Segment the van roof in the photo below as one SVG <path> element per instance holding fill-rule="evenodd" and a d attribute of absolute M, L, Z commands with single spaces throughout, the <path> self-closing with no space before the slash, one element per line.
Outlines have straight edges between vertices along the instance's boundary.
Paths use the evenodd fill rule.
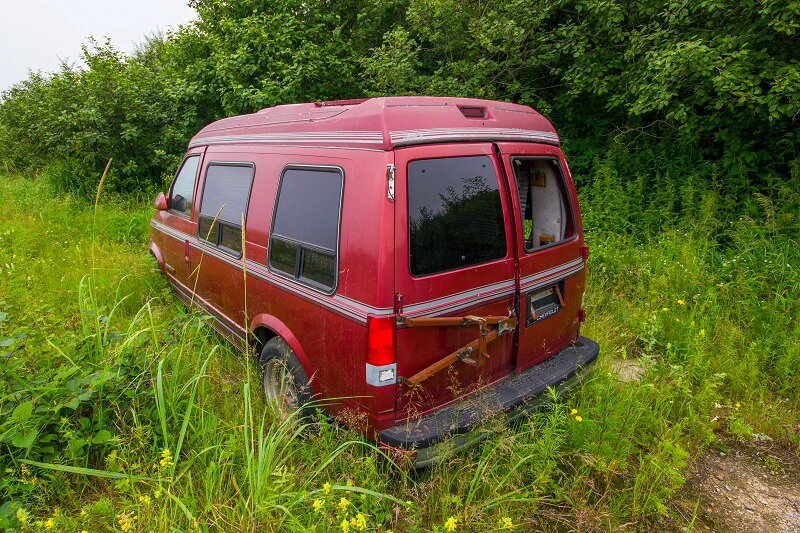
<path fill-rule="evenodd" d="M 282 105 L 264 109 L 252 114 L 230 117 L 211 123 L 197 133 L 190 142 L 189 147 L 225 144 L 260 144 L 352 148 L 386 150 L 399 146 L 440 142 L 477 141 L 525 141 L 559 145 L 559 138 L 551 123 L 538 112 L 527 106 L 488 100 L 459 98 L 406 96 Z"/>

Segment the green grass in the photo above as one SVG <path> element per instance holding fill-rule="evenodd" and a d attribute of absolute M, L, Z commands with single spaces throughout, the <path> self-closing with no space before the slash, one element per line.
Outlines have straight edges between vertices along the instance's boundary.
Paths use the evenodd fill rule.
<path fill-rule="evenodd" d="M 202 316 L 177 304 L 145 250 L 150 203 L 104 197 L 97 209 L 83 200 L 50 194 L 40 178 L 4 174 L 0 180 L 0 206 L 4 214 L 0 244 L 0 529 L 33 531 L 324 531 L 348 521 L 350 531 L 442 531 L 451 517 L 459 531 L 610 529 L 633 522 L 644 528 L 667 521 L 680 529 L 691 521 L 671 509 L 670 501 L 683 482 L 688 458 L 723 437 L 747 440 L 764 435 L 798 450 L 800 301 L 800 247 L 766 219 L 742 221 L 724 232 L 706 220 L 648 238 L 596 232 L 588 234 L 591 251 L 585 334 L 601 343 L 604 355 L 583 388 L 510 429 L 492 420 L 486 426 L 497 433 L 479 446 L 420 473 L 410 474 L 393 467 L 373 445 L 329 419 L 310 425 L 274 418 L 264 407 L 253 362 L 221 341 Z M 645 370 L 640 381 L 623 382 L 611 368 L 621 359 L 636 359 Z"/>

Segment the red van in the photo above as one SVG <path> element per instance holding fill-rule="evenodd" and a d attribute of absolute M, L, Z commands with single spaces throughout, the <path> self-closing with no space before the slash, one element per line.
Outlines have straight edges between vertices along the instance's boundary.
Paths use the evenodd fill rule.
<path fill-rule="evenodd" d="M 285 409 L 296 410 L 313 399 L 336 398 L 325 402 L 325 411 L 354 425 L 387 446 L 408 450 L 418 467 L 430 464 L 443 450 L 463 447 L 485 436 L 475 428 L 487 415 L 502 413 L 512 419 L 551 397 L 549 387 L 561 392 L 575 385 L 600 352 L 597 343 L 579 336 L 587 257 L 574 185 L 553 125 L 527 106 L 485 100 L 431 97 L 392 97 L 279 106 L 214 122 L 194 136 L 167 195 L 159 194 L 152 220 L 150 249 L 178 296 L 214 317 L 214 328 L 237 345 L 254 347 L 260 358 L 266 395 Z"/>

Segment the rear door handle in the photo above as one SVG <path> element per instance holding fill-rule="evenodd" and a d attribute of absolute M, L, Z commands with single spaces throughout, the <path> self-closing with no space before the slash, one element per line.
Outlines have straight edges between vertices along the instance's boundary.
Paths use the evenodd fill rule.
<path fill-rule="evenodd" d="M 187 271 L 189 271 L 189 241 L 187 240 L 185 241 L 184 242 L 184 258 Z"/>

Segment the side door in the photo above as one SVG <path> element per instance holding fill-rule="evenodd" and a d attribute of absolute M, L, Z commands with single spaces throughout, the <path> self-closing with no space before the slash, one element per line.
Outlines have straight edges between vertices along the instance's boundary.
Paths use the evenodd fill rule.
<path fill-rule="evenodd" d="M 197 236 L 199 244 L 191 248 L 191 262 L 196 295 L 205 303 L 208 310 L 230 331 L 239 334 L 243 332 L 246 300 L 243 273 L 243 232 L 255 170 L 252 154 L 208 151 L 204 167 L 197 212 Z"/>
<path fill-rule="evenodd" d="M 190 150 L 185 156 L 175 175 L 167 196 L 169 209 L 162 214 L 161 223 L 167 227 L 163 232 L 162 247 L 161 252 L 165 262 L 165 267 L 169 276 L 180 284 L 179 290 L 185 293 L 191 286 L 189 279 L 190 275 L 189 252 L 189 241 L 196 232 L 196 223 L 193 217 L 193 213 L 197 196 L 196 191 L 199 173 L 205 148 L 199 147 Z"/>
<path fill-rule="evenodd" d="M 396 149 L 395 154 L 395 287 L 398 306 L 402 319 L 432 319 L 450 317 L 507 317 L 514 306 L 515 282 L 514 248 L 510 226 L 512 211 L 502 172 L 490 143 L 452 145 L 433 145 Z M 466 396 L 512 372 L 513 333 L 500 336 L 486 345 L 486 357 L 474 350 L 465 357 L 436 371 L 420 383 L 413 386 L 401 380 L 396 413 L 398 419 L 411 418 Z M 401 321 L 396 330 L 397 374 L 407 380 L 480 338 L 477 325 L 436 325 L 435 321 L 409 327 Z"/>
<path fill-rule="evenodd" d="M 512 201 L 515 220 L 517 247 L 519 251 L 519 302 L 518 351 L 516 357 L 516 367 L 520 371 L 543 361 L 576 339 L 579 327 L 579 312 L 585 287 L 584 248 L 576 193 L 563 155 L 559 148 L 533 143 L 499 143 L 498 147 L 512 192 Z"/>

